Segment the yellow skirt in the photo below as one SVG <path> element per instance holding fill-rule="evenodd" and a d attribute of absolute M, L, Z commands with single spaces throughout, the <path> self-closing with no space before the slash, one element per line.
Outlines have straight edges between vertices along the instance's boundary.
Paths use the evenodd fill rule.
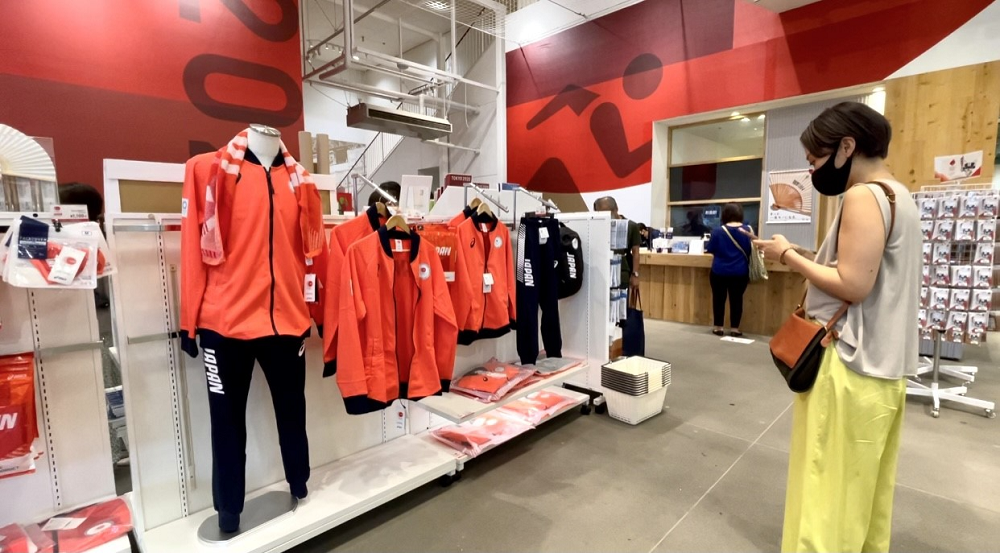
<path fill-rule="evenodd" d="M 782 545 L 783 552 L 876 552 L 889 550 L 893 500 L 899 446 L 906 396 L 905 380 L 885 380 L 863 376 L 846 367 L 831 345 L 825 353 L 816 382 L 811 391 L 797 396 L 795 401 Z"/>

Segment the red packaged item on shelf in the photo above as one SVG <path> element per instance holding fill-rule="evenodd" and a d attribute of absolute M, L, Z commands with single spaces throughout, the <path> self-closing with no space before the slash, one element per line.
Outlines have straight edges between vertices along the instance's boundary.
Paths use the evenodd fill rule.
<path fill-rule="evenodd" d="M 23 528 L 16 524 L 11 524 L 0 528 L 0 553 L 37 553 L 37 548 L 25 532 Z"/>
<path fill-rule="evenodd" d="M 38 553 L 75 552 L 83 552 L 113 541 L 127 534 L 132 528 L 132 517 L 126 501 L 121 498 L 115 498 L 108 501 L 92 505 L 53 517 L 41 523 L 27 526 L 25 530 L 38 549 Z"/>
<path fill-rule="evenodd" d="M 531 424 L 503 414 L 494 412 L 479 417 L 471 421 L 457 425 L 449 426 L 432 431 L 431 435 L 439 441 L 471 457 L 475 457 L 495 446 L 503 443 L 533 428 Z"/>
<path fill-rule="evenodd" d="M 34 461 L 38 456 L 34 447 L 34 442 L 39 436 L 37 427 L 34 380 L 34 364 L 32 352 L 14 355 L 0 356 L 0 479 L 31 473 L 35 470 Z"/>
<path fill-rule="evenodd" d="M 451 391 L 456 391 L 485 402 L 498 401 L 523 381 L 534 375 L 534 370 L 502 362 L 492 359 L 482 366 L 474 369 L 469 373 L 453 382 L 451 386 Z"/>
<path fill-rule="evenodd" d="M 537 425 L 565 408 L 573 404 L 574 400 L 556 392 L 540 391 L 503 406 L 500 410 L 507 414 L 521 419 L 533 425 Z"/>

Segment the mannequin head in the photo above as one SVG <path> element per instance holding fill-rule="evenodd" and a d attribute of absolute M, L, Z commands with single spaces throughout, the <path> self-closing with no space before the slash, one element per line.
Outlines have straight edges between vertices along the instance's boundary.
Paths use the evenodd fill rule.
<path fill-rule="evenodd" d="M 280 137 L 280 132 L 272 127 L 256 124 L 251 124 L 248 134 L 248 148 L 266 167 L 279 155 L 281 142 Z"/>

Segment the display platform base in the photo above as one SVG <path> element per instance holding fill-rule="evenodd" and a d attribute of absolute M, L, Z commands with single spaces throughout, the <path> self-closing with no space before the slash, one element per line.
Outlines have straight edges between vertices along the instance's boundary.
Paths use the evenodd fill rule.
<path fill-rule="evenodd" d="M 225 532 L 220 529 L 218 523 L 219 518 L 217 514 L 211 516 L 202 523 L 198 530 L 198 537 L 202 542 L 213 545 L 222 544 L 246 535 L 265 524 L 269 523 L 294 512 L 297 506 L 298 500 L 288 492 L 270 491 L 246 502 L 242 513 L 238 530 L 234 532 Z"/>
<path fill-rule="evenodd" d="M 212 508 L 145 532 L 140 539 L 144 553 L 175 553 L 218 552 L 221 545 L 227 553 L 258 553 L 283 551 L 291 548 L 408 492 L 457 471 L 456 459 L 446 451 L 414 436 L 404 436 L 313 470 L 309 483 L 310 493 L 291 514 L 269 522 L 235 540 L 219 544 L 203 543 L 198 536 L 198 529 L 216 513 Z M 250 499 L 275 491 L 287 494 L 287 484 L 282 482 L 251 494 Z"/>

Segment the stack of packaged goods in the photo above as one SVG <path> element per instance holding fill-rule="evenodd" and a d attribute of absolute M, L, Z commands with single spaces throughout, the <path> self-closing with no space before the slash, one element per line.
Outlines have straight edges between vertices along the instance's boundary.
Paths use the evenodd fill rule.
<path fill-rule="evenodd" d="M 131 513 L 127 503 L 121 498 L 115 498 L 108 501 L 81 508 L 71 512 L 58 515 L 40 523 L 23 527 L 13 524 L 0 528 L 0 551 L 14 553 L 35 553 L 84 552 L 111 542 L 127 534 L 133 528 Z"/>
<path fill-rule="evenodd" d="M 505 414 L 522 420 L 533 425 L 538 425 L 576 402 L 573 399 L 555 392 L 545 391 L 540 391 L 508 404 L 499 409 Z"/>
<path fill-rule="evenodd" d="M 534 376 L 535 370 L 508 363 L 503 363 L 492 359 L 486 363 L 454 381 L 451 386 L 451 391 L 463 394 L 484 402 L 494 402 L 500 400 L 524 381 Z"/>
<path fill-rule="evenodd" d="M 471 457 L 475 457 L 490 449 L 526 432 L 534 428 L 532 424 L 500 412 L 494 412 L 478 417 L 471 421 L 461 424 L 448 426 L 432 431 L 431 435 L 439 441 Z"/>

